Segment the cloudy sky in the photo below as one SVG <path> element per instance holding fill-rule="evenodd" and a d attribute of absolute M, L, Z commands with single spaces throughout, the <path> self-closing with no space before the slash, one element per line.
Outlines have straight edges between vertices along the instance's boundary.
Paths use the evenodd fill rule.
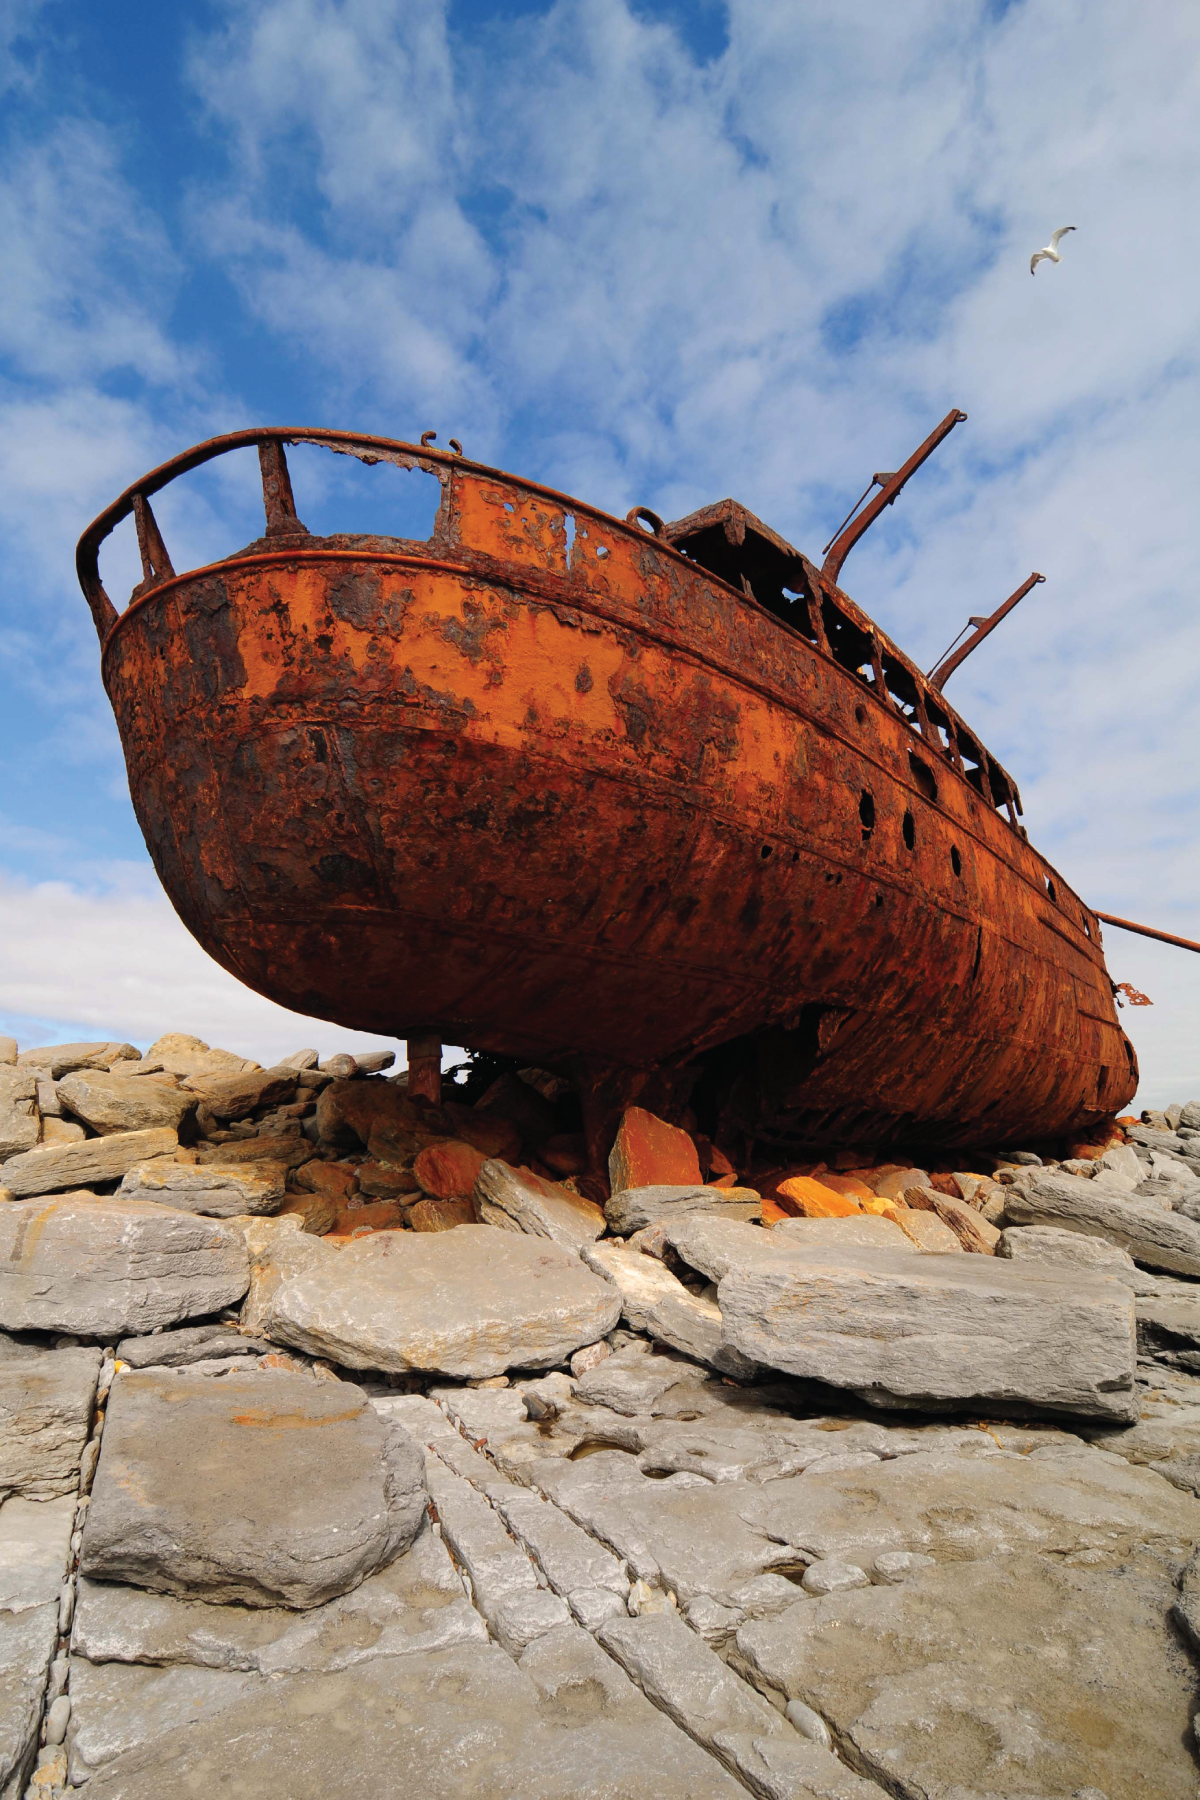
<path fill-rule="evenodd" d="M 423 431 L 620 513 L 640 501 L 671 517 L 730 492 L 814 555 L 876 468 L 894 468 L 953 404 L 971 415 L 846 565 L 845 585 L 925 667 L 973 613 L 990 611 L 1035 567 L 1048 578 L 954 679 L 950 696 L 1020 783 L 1031 837 L 1091 905 L 1199 939 L 1196 754 L 1200 656 L 1197 505 L 1200 12 L 1106 0 L 905 0 L 555 0 L 122 0 L 0 0 L 0 529 L 0 1028 L 26 1041 L 187 1029 L 265 1060 L 307 1042 L 331 1050 L 353 1035 L 298 1020 L 239 988 L 190 942 L 157 886 L 136 825 L 72 555 L 79 529 L 134 476 L 203 436 L 253 423 L 331 424 L 411 438 Z M 1200 959 L 1108 929 L 1109 969 L 1156 1001 L 1124 1016 L 1143 1063 L 1142 1104 L 1200 1096 Z M 160 515 L 178 567 L 223 553 L 256 533 L 233 475 L 209 474 L 164 501 Z M 295 474 L 301 515 L 320 530 L 359 504 L 315 453 Z M 1029 275 L 1030 252 L 1068 223 L 1064 264 Z M 115 544 L 103 572 L 117 594 L 137 580 L 130 544 Z"/>

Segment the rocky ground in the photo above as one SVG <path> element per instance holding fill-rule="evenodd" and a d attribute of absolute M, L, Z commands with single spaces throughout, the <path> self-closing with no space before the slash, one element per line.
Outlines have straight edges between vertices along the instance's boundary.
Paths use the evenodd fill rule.
<path fill-rule="evenodd" d="M 506 1072 L 477 1094 L 449 1089 L 440 1107 L 411 1097 L 387 1058 L 295 1056 L 268 1070 L 174 1033 L 144 1053 L 117 1043 L 25 1049 L 0 1041 L 0 1796 L 44 1800 L 84 1784 L 96 1800 L 227 1794 L 234 1800 L 358 1800 L 365 1794 L 616 1800 L 751 1793 L 771 1799 L 1194 1800 L 1200 1623 L 1200 1102 L 1122 1123 L 1083 1143 L 970 1157 L 971 1169 L 849 1151 L 797 1166 L 738 1171 L 706 1138 L 633 1109 L 622 1120 L 604 1184 L 589 1172 L 562 1084 L 540 1071 Z"/>

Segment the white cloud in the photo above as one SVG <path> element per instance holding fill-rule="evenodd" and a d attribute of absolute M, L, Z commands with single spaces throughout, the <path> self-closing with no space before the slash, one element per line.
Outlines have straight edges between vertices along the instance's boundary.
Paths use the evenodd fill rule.
<path fill-rule="evenodd" d="M 302 1047 L 314 1047 L 325 1057 L 339 1050 L 394 1049 L 399 1067 L 405 1066 L 405 1046 L 297 1015 L 253 993 L 214 963 L 183 927 L 154 881 L 138 869 L 109 872 L 116 880 L 105 892 L 88 892 L 68 882 L 28 884 L 0 875 L 0 1017 L 54 1024 L 68 1024 L 94 1038 L 129 1040 L 143 1049 L 165 1031 L 182 1031 L 268 1064 Z"/>

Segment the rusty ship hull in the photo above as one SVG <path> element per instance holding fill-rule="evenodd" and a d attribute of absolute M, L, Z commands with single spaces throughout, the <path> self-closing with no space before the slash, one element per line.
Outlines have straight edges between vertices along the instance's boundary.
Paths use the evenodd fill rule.
<path fill-rule="evenodd" d="M 190 932 L 229 973 L 281 1005 L 367 1032 L 441 1040 L 601 1077 L 686 1069 L 716 1085 L 725 1119 L 772 1142 L 1000 1142 L 1068 1135 L 1121 1108 L 1137 1089 L 1136 1059 L 1118 1022 L 1096 917 L 1026 840 L 1015 785 L 923 676 L 840 589 L 732 502 L 668 527 L 647 513 L 621 521 L 560 494 L 445 452 L 344 433 L 282 430 L 232 434 L 164 465 L 118 499 L 80 541 L 79 572 L 103 645 L 103 676 L 121 733 L 135 810 L 164 889 Z M 295 514 L 282 446 L 300 441 L 436 474 L 441 503 L 430 540 L 309 536 Z M 250 442 L 260 446 L 268 531 L 247 549 L 187 574 L 174 573 L 149 498 L 184 469 Z M 132 510 L 137 521 L 145 577 L 119 617 L 99 582 L 98 544 Z"/>

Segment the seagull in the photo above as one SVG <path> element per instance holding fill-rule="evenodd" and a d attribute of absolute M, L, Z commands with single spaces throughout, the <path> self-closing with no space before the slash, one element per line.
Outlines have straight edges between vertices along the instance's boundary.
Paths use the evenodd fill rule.
<path fill-rule="evenodd" d="M 1037 264 L 1045 258 L 1056 264 L 1061 262 L 1058 246 L 1061 238 L 1069 232 L 1074 231 L 1077 227 L 1069 226 L 1055 230 L 1051 237 L 1049 245 L 1036 252 L 1031 259 L 1030 267 L 1031 275 L 1035 273 Z"/>

